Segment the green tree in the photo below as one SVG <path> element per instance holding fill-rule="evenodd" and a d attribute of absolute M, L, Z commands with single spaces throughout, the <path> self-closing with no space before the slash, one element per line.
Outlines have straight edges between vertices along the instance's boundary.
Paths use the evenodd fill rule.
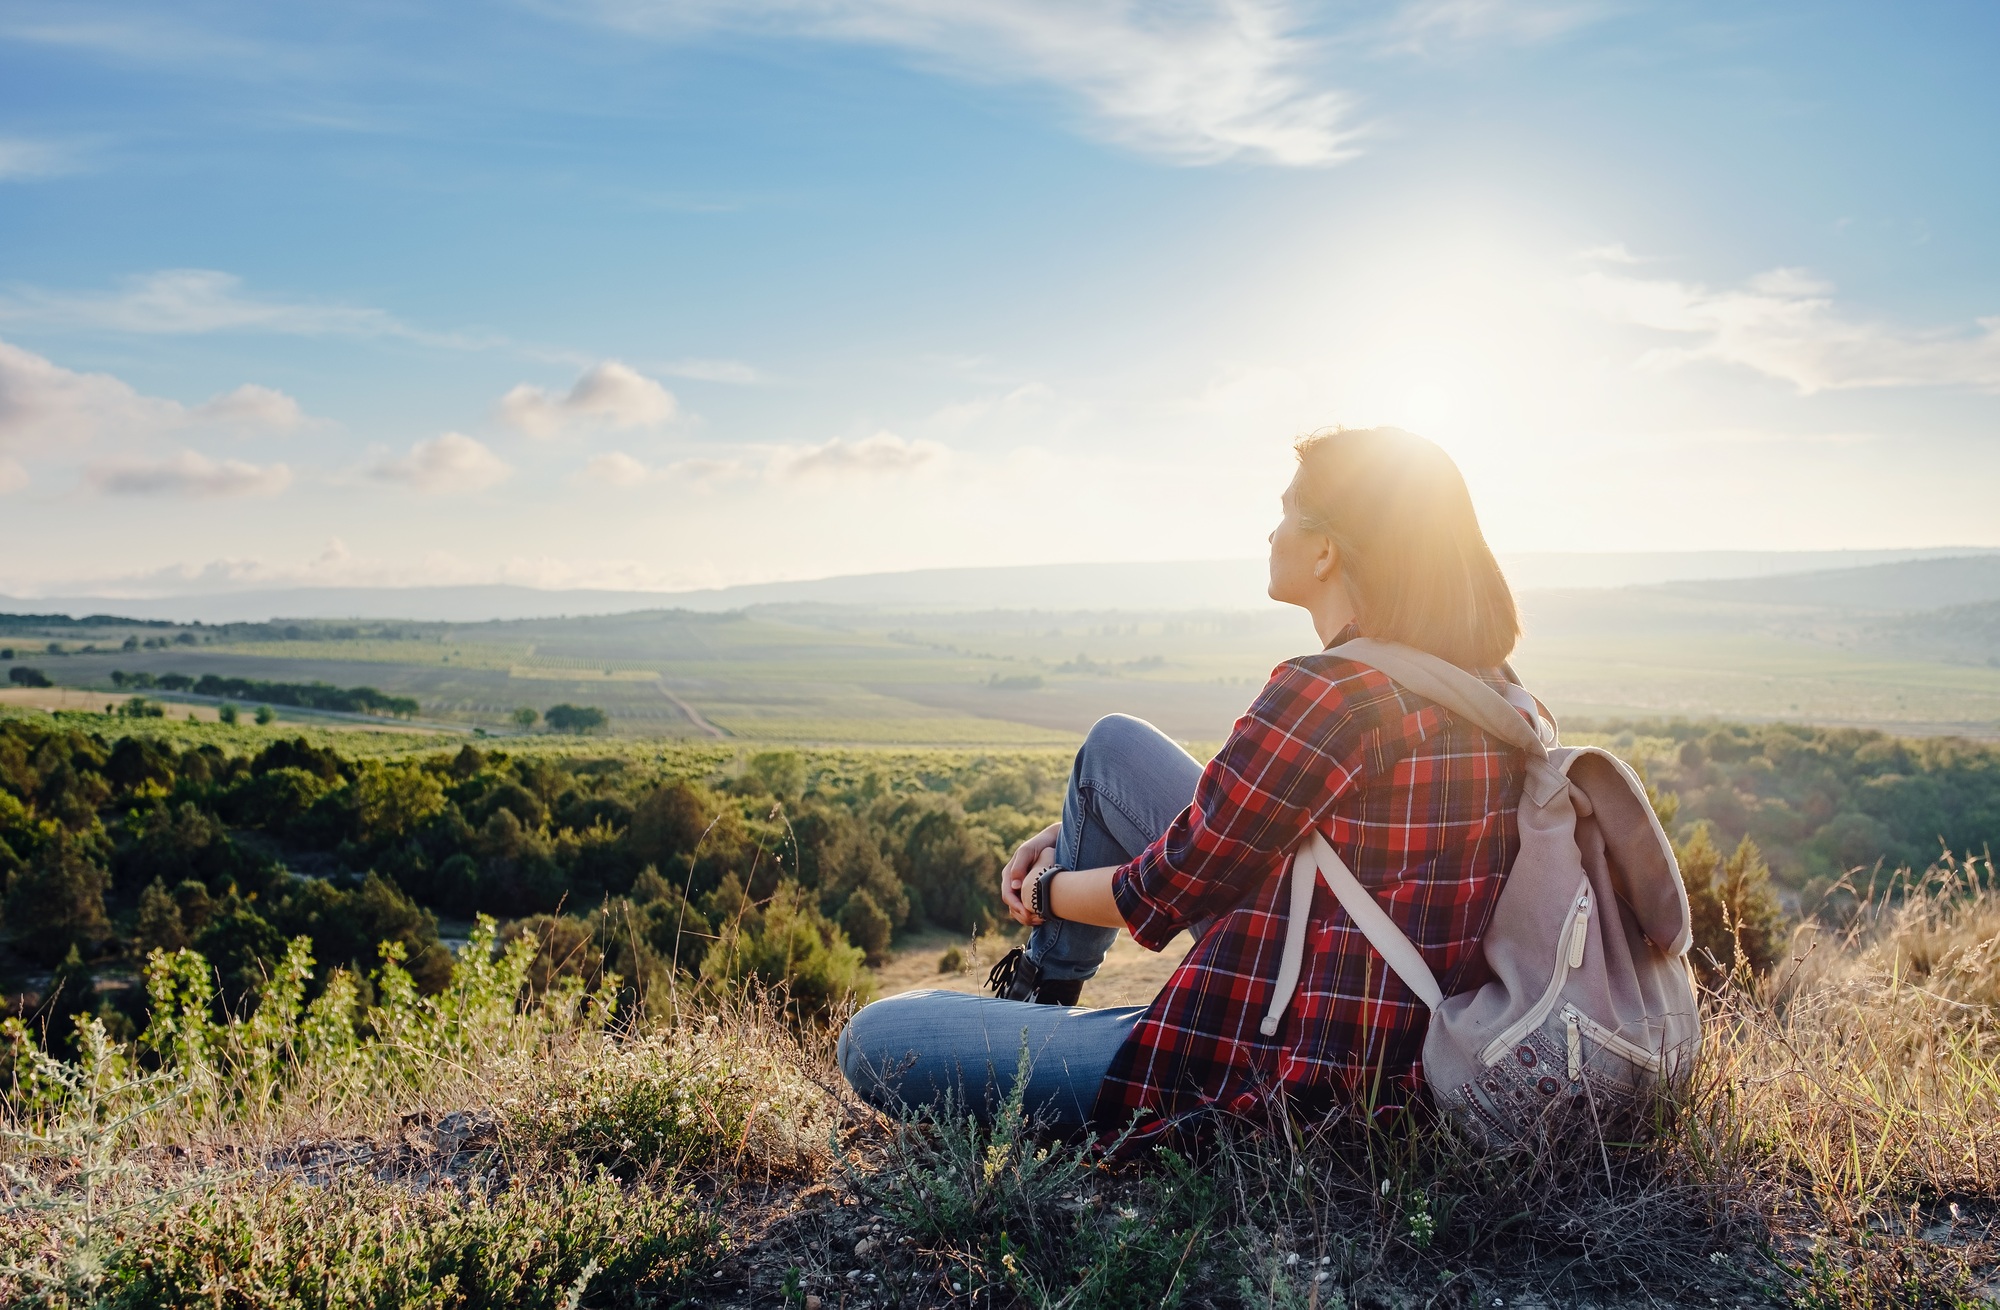
<path fill-rule="evenodd" d="M 1704 981 L 1715 986 L 1736 971 L 1739 955 L 1754 977 L 1768 972 L 1781 958 L 1783 946 L 1783 916 L 1770 884 L 1769 871 L 1754 841 L 1745 836 L 1726 860 L 1716 844 L 1710 824 L 1699 822 L 1676 850 L 1689 900 L 1693 940 L 1691 958 Z"/>
<path fill-rule="evenodd" d="M 93 1012 L 97 1007 L 96 980 L 84 961 L 77 946 L 72 945 L 55 969 L 50 982 L 33 1017 L 33 1025 L 42 1030 L 44 1043 L 50 1050 L 65 1051 L 73 1049 L 76 1023 L 78 1019 Z"/>
<path fill-rule="evenodd" d="M 383 963 L 378 949 L 385 942 L 398 942 L 405 950 L 405 965 L 421 991 L 429 995 L 440 991 L 449 983 L 452 965 L 449 954 L 439 942 L 435 916 L 379 874 L 370 871 L 359 887 L 344 891 L 323 880 L 300 880 L 269 914 L 281 938 L 311 937 L 322 976 L 333 967 L 352 966 L 360 973 L 371 972 Z"/>
<path fill-rule="evenodd" d="M 197 935 L 211 922 L 217 910 L 216 902 L 204 884 L 190 879 L 183 881 L 174 887 L 172 894 L 186 931 L 192 936 Z"/>
<path fill-rule="evenodd" d="M 38 669 L 21 665 L 17 665 L 9 670 L 9 679 L 14 685 L 32 688 L 48 688 L 54 685 L 52 681 Z"/>
<path fill-rule="evenodd" d="M 853 892 L 840 910 L 837 921 L 850 942 L 862 949 L 869 965 L 876 966 L 886 961 L 893 925 L 890 918 L 877 904 L 867 889 L 863 888 Z"/>
<path fill-rule="evenodd" d="M 362 840 L 370 843 L 401 838 L 414 832 L 425 821 L 443 812 L 446 802 L 442 784 L 435 774 L 416 766 L 386 765 L 372 762 L 363 768 L 356 779 L 356 812 Z"/>
<path fill-rule="evenodd" d="M 933 922 L 958 932 L 969 932 L 992 922 L 998 914 L 997 883 L 1000 855 L 990 835 L 968 824 L 958 806 L 947 798 L 919 797 L 901 801 L 882 817 L 892 832 L 901 834 L 894 864 L 925 916 Z"/>
<path fill-rule="evenodd" d="M 219 989 L 219 1000 L 226 1009 L 241 1014 L 258 994 L 285 948 L 285 941 L 272 925 L 243 905 L 216 915 L 194 939 L 193 945 L 215 972 Z"/>
<path fill-rule="evenodd" d="M 12 931 L 16 950 L 37 963 L 54 964 L 74 948 L 86 949 L 109 934 L 104 901 L 110 875 L 88 855 L 83 842 L 60 830 L 46 843 L 27 867 L 14 875 L 6 897 L 6 920 Z"/>
<path fill-rule="evenodd" d="M 222 724 L 234 725 L 238 723 L 240 715 L 237 706 L 230 702 L 223 702 L 218 709 L 218 719 Z"/>
<path fill-rule="evenodd" d="M 531 730 L 540 717 L 539 713 L 534 708 L 523 706 L 515 710 L 511 716 L 512 722 L 523 731 Z"/>
<path fill-rule="evenodd" d="M 189 943 L 188 932 L 179 905 L 161 880 L 157 878 L 142 891 L 133 944 L 138 953 L 145 955 L 156 949 L 171 952 L 185 948 Z"/>
<path fill-rule="evenodd" d="M 544 720 L 552 730 L 564 733 L 586 734 L 603 727 L 608 721 L 604 711 L 596 707 L 560 704 L 551 707 L 543 715 Z"/>
<path fill-rule="evenodd" d="M 261 704 L 257 707 L 254 718 L 258 725 L 268 725 L 276 721 L 277 715 L 271 706 L 267 704 Z"/>
<path fill-rule="evenodd" d="M 803 758 L 795 749 L 760 753 L 752 757 L 747 764 L 744 781 L 753 791 L 768 794 L 784 801 L 796 803 L 805 791 L 807 780 L 807 769 Z"/>

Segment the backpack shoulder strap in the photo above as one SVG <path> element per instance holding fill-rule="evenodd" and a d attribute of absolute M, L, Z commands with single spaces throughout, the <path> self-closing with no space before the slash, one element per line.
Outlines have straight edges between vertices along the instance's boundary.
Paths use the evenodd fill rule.
<path fill-rule="evenodd" d="M 1295 992 L 1303 958 L 1305 931 L 1315 874 L 1324 880 L 1351 920 L 1401 980 L 1433 1011 L 1444 997 L 1436 977 L 1415 946 L 1363 886 L 1316 827 L 1300 842 L 1293 859 L 1291 904 L 1275 990 L 1259 1031 L 1266 1036 L 1273 1036 Z"/>

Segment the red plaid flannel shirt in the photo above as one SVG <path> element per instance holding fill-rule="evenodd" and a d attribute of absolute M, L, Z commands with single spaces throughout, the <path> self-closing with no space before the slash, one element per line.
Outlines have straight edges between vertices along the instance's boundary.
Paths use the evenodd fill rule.
<path fill-rule="evenodd" d="M 1201 776 L 1192 803 L 1159 839 L 1114 874 L 1115 903 L 1137 941 L 1155 951 L 1199 919 L 1220 915 L 1133 1028 L 1100 1086 L 1093 1119 L 1108 1128 L 1123 1128 L 1140 1115 L 1136 1145 L 1205 1110 L 1251 1113 L 1276 1091 L 1310 1114 L 1376 1087 L 1378 1100 L 1416 1090 L 1428 1009 L 1385 964 L 1321 881 L 1316 884 L 1298 989 L 1274 1037 L 1258 1031 L 1275 987 L 1289 904 L 1287 871 L 1291 849 L 1315 824 L 1423 955 L 1449 994 L 1475 981 L 1485 965 L 1476 948 L 1518 844 L 1516 816 L 1524 772 L 1521 754 L 1337 652 L 1351 627 L 1327 651 L 1281 664 Z M 1495 669 L 1481 675 L 1499 685 L 1507 676 Z"/>

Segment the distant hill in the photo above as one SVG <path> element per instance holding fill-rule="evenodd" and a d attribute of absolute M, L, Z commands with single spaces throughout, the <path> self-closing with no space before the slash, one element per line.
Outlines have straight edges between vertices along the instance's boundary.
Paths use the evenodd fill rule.
<path fill-rule="evenodd" d="M 1866 567 L 1820 570 L 1769 577 L 1672 583 L 1659 589 L 1676 596 L 1740 603 L 1886 613 L 1901 613 L 2000 601 L 2000 553 L 1885 563 Z"/>
<path fill-rule="evenodd" d="M 670 607 L 715 613 L 755 605 L 806 603 L 920 610 L 967 611 L 1006 609 L 1167 611 L 1264 608 L 1265 562 L 1256 558 L 1178 562 L 1104 563 L 918 570 L 746 585 L 697 591 L 547 590 L 515 586 L 271 589 L 132 599 L 93 597 L 0 599 L 0 610 L 77 615 L 114 614 L 138 619 L 217 623 L 299 619 L 383 619 L 463 622 L 601 615 Z M 1516 591 L 1623 588 L 1698 579 L 1713 587 L 1781 575 L 1845 574 L 1955 556 L 1970 567 L 1982 559 L 2000 570 L 2000 551 L 1964 547 L 1893 551 L 1516 553 L 1501 558 Z M 1886 608 L 1927 608 L 2000 596 L 1964 595 L 1918 602 Z"/>

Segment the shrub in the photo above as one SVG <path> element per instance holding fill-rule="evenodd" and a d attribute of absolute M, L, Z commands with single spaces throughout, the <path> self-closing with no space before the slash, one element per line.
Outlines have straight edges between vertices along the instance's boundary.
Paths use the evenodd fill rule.
<path fill-rule="evenodd" d="M 16 665 L 9 670 L 9 680 L 13 685 L 31 688 L 49 688 L 55 684 L 40 670 L 28 666 Z"/>
<path fill-rule="evenodd" d="M 442 1306 L 506 1310 L 602 1305 L 639 1308 L 669 1296 L 714 1257 L 716 1224 L 676 1188 L 626 1189 L 610 1176 L 577 1171 L 481 1193 L 445 1187 L 413 1191 L 405 1184 L 348 1177 L 326 1188 L 291 1179 L 227 1188 L 185 1204 L 123 1245 L 109 1262 L 102 1303 L 110 1307 L 311 1306 Z"/>
<path fill-rule="evenodd" d="M 703 959 L 700 972 L 705 981 L 734 990 L 753 980 L 766 989 L 782 990 L 792 1011 L 803 1016 L 824 1016 L 851 999 L 865 999 L 870 991 L 861 950 L 848 942 L 842 930 L 819 914 L 795 883 L 782 882 L 766 906 L 729 914 L 727 905 L 717 904 L 718 935 Z"/>
<path fill-rule="evenodd" d="M 735 1001 L 703 1016 L 636 1039 L 602 1037 L 556 1076 L 514 1090 L 519 1103 L 509 1112 L 502 1134 L 513 1147 L 554 1153 L 631 1178 L 664 1170 L 695 1169 L 745 1175 L 799 1177 L 826 1163 L 839 1109 L 826 1092 L 803 1074 L 810 1062 L 798 1044 L 754 1001 Z"/>

